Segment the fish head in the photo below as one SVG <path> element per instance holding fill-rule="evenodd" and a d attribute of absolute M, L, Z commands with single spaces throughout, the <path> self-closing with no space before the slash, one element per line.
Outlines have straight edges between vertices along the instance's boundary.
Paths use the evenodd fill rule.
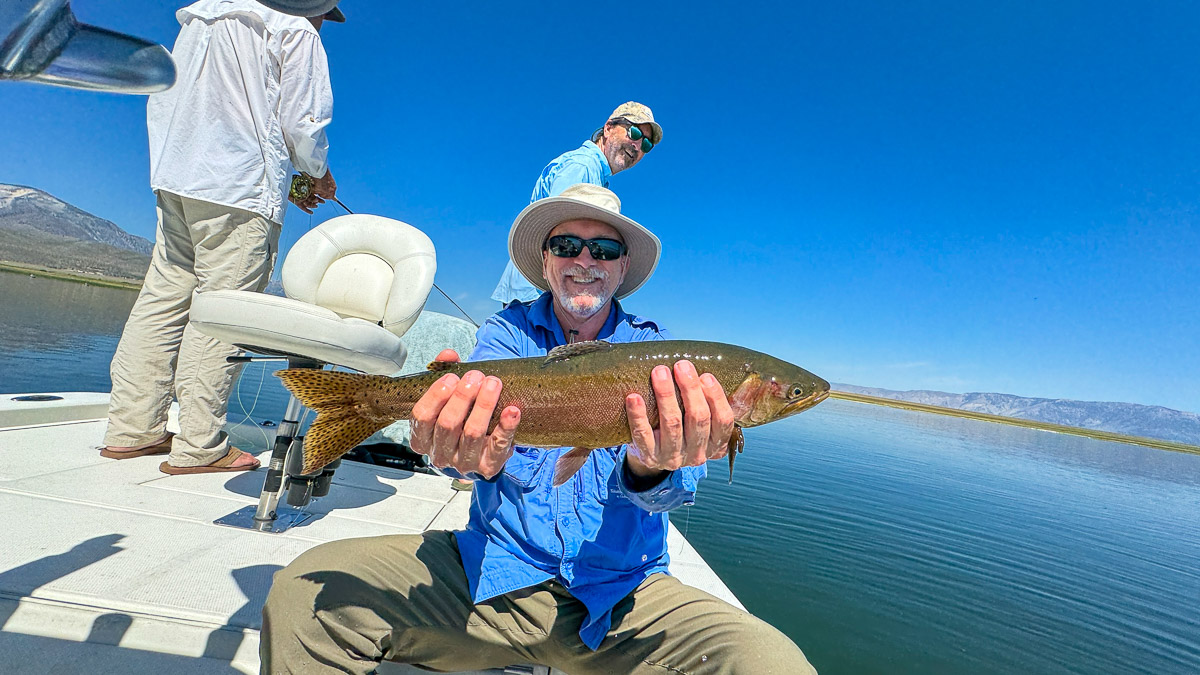
<path fill-rule="evenodd" d="M 761 355 L 748 363 L 749 369 L 742 381 L 729 397 L 738 426 L 745 427 L 757 426 L 788 417 L 813 407 L 829 396 L 829 382 L 802 368 L 766 355 Z"/>

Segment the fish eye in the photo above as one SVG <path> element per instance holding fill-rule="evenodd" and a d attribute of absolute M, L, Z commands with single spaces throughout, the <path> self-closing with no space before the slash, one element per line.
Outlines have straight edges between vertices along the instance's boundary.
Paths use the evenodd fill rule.
<path fill-rule="evenodd" d="M 789 398 L 800 398 L 803 394 L 803 388 L 799 385 L 793 385 L 790 389 L 788 394 Z"/>

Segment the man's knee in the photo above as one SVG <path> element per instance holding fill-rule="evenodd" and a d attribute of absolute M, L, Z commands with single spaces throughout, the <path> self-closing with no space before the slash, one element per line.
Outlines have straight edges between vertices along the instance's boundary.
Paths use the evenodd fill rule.
<path fill-rule="evenodd" d="M 696 635 L 692 645 L 685 650 L 689 654 L 682 670 L 708 673 L 710 664 L 722 672 L 769 674 L 804 675 L 815 672 L 798 646 L 779 630 L 758 618 L 740 611 L 732 611 L 719 619 L 713 619 L 705 635 Z"/>
<path fill-rule="evenodd" d="M 307 610 L 304 615 L 311 616 L 315 601 L 315 596 L 323 590 L 321 580 L 338 571 L 338 561 L 344 562 L 346 558 L 341 549 L 342 542 L 336 541 L 322 544 L 304 552 L 285 567 L 276 572 L 266 600 L 266 609 L 305 604 Z"/>
<path fill-rule="evenodd" d="M 757 617 L 748 616 L 747 620 L 738 622 L 734 630 L 737 646 L 734 652 L 744 659 L 748 657 L 755 662 L 743 671 L 749 673 L 785 673 L 789 675 L 803 675 L 816 672 L 797 645 L 779 630 Z M 735 672 L 743 672 L 742 668 Z"/>

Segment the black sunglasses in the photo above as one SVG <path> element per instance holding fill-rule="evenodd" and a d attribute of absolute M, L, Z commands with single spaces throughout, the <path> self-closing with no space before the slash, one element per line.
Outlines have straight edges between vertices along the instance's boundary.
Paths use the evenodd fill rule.
<path fill-rule="evenodd" d="M 568 258 L 573 258 L 580 255 L 585 245 L 594 259 L 600 261 L 609 261 L 616 260 L 626 253 L 626 247 L 622 242 L 608 238 L 585 239 L 572 235 L 556 235 L 548 239 L 544 248 L 557 257 Z"/>
<path fill-rule="evenodd" d="M 642 132 L 639 127 L 631 124 L 627 129 L 627 134 L 630 139 L 634 141 L 640 141 L 640 146 L 643 154 L 650 152 L 654 145 Z"/>

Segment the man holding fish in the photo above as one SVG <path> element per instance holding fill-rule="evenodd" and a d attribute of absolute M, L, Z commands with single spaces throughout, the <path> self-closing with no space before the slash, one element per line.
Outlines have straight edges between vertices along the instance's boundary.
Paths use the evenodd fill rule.
<path fill-rule="evenodd" d="M 450 474 L 476 478 L 469 524 L 464 531 L 388 536 L 330 542 L 306 552 L 277 574 L 265 607 L 261 647 L 263 673 L 372 672 L 383 659 L 444 671 L 475 670 L 533 661 L 571 673 L 813 673 L 798 646 L 765 622 L 668 576 L 667 510 L 693 502 L 697 485 L 706 475 L 705 462 L 740 448 L 740 428 L 765 423 L 811 407 L 827 395 L 828 383 L 806 371 L 763 354 L 723 344 L 674 341 L 652 321 L 626 312 L 618 301 L 644 284 L 657 266 L 661 245 L 650 231 L 620 213 L 618 197 L 603 187 L 581 184 L 528 206 L 515 221 L 509 236 L 510 257 L 524 276 L 545 292 L 534 302 L 510 306 L 486 321 L 467 365 L 447 350 L 426 374 L 389 378 L 317 371 L 281 371 L 286 386 L 319 413 L 306 439 L 306 469 L 327 463 L 394 418 L 412 418 L 412 447 Z"/>

